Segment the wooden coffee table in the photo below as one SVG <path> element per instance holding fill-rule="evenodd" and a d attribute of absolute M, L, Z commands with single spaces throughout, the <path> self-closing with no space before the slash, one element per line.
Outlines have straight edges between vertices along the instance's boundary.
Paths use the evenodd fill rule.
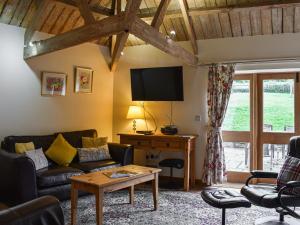
<path fill-rule="evenodd" d="M 134 205 L 134 185 L 146 182 L 152 180 L 152 187 L 154 206 L 154 210 L 157 210 L 158 206 L 158 173 L 161 172 L 161 169 L 155 168 L 145 167 L 133 165 L 129 165 L 120 167 L 87 174 L 76 176 L 71 177 L 71 225 L 75 225 L 77 221 L 77 210 L 78 192 L 79 190 L 91 193 L 95 195 L 96 201 L 96 213 L 97 225 L 102 225 L 103 219 L 103 198 L 104 192 L 110 192 L 126 188 L 129 188 L 130 204 Z M 112 171 L 117 171 L 120 170 L 125 170 L 139 174 L 129 177 L 121 178 L 110 178 L 102 173 Z"/>

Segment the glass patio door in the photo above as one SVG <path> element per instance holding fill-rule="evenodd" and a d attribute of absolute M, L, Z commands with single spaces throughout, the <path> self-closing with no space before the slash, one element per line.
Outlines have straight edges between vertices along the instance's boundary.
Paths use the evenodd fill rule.
<path fill-rule="evenodd" d="M 233 182 L 239 182 L 245 180 L 249 176 L 249 172 L 253 169 L 252 164 L 252 152 L 253 147 L 252 140 L 253 123 L 252 119 L 253 109 L 253 77 L 250 75 L 236 75 L 234 78 L 232 90 L 226 114 L 222 128 L 222 135 L 224 143 L 226 166 L 228 173 L 228 181 Z"/>
<path fill-rule="evenodd" d="M 258 118 L 257 125 L 258 123 L 257 142 L 258 143 L 257 150 L 257 168 L 269 171 L 279 172 L 279 171 L 283 164 L 288 148 L 287 144 L 292 136 L 299 134 L 299 93 L 299 88 L 298 75 L 293 73 L 294 74 L 260 74 L 258 77 L 258 99 L 257 103 L 258 111 Z"/>

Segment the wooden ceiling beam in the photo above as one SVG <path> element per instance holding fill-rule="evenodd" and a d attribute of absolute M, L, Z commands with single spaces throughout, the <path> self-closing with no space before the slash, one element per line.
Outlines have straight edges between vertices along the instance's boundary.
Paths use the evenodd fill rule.
<path fill-rule="evenodd" d="M 167 11 L 168 6 L 171 0 L 161 0 L 156 12 L 152 21 L 151 26 L 157 29 L 158 31 L 160 27 L 163 22 L 164 17 Z"/>
<path fill-rule="evenodd" d="M 129 31 L 128 30 L 118 35 L 117 38 L 116 43 L 114 47 L 113 54 L 112 53 L 111 71 L 113 72 L 116 70 L 117 66 L 118 63 L 121 56 L 121 54 L 124 48 L 129 35 Z M 128 0 L 126 5 L 125 12 L 125 21 L 128 25 L 130 28 L 133 23 L 140 6 L 142 0 Z"/>
<path fill-rule="evenodd" d="M 114 16 L 108 17 L 94 23 L 83 26 L 78 28 L 58 35 L 44 40 L 36 41 L 24 47 L 24 59 L 28 59 L 34 57 L 50 53 L 87 42 L 95 40 L 101 37 L 113 35 L 129 29 L 127 24 L 124 21 L 124 15 L 118 15 Z"/>
<path fill-rule="evenodd" d="M 131 25 L 130 33 L 134 34 L 137 37 L 148 43 L 169 54 L 177 58 L 179 58 L 189 65 L 197 65 L 198 61 L 198 59 L 196 56 L 185 49 L 171 39 L 166 38 L 163 34 L 159 32 L 154 28 L 139 18 L 136 18 L 132 26 Z"/>
<path fill-rule="evenodd" d="M 179 0 L 179 3 L 182 14 L 184 21 L 188 34 L 193 50 L 194 54 L 198 54 L 198 47 L 195 33 L 192 20 L 191 19 L 188 12 L 188 4 L 186 0 Z"/>
<path fill-rule="evenodd" d="M 85 24 L 90 24 L 95 22 L 96 21 L 88 4 L 88 0 L 77 0 L 77 4 L 82 17 L 83 17 L 83 18 L 85 22 Z"/>
<path fill-rule="evenodd" d="M 113 13 L 112 9 L 107 8 L 99 5 L 95 6 L 89 6 L 90 10 L 94 13 L 101 14 L 106 16 L 110 16 L 114 14 Z M 54 1 L 59 2 L 69 6 L 77 8 L 78 5 L 77 4 L 76 0 L 51 0 Z"/>
<path fill-rule="evenodd" d="M 37 10 L 36 10 L 29 25 L 26 30 L 24 37 L 24 44 L 26 45 L 30 44 L 29 43 L 32 39 L 35 32 L 36 31 L 38 30 L 42 23 L 41 18 L 44 12 L 44 10 L 48 4 L 49 2 L 49 0 L 34 0 L 33 5 L 34 3 Z"/>
<path fill-rule="evenodd" d="M 248 9 L 254 8 L 267 9 L 278 8 L 282 8 L 294 6 L 300 7 L 300 1 L 298 0 L 287 0 L 283 1 L 275 0 L 263 0 L 259 2 L 246 2 L 234 5 L 227 6 L 205 7 L 189 8 L 188 12 L 191 17 L 205 15 L 213 13 L 228 13 L 232 11 L 238 11 L 240 10 L 250 8 Z M 141 10 L 142 12 L 138 14 L 138 17 L 143 19 L 147 21 L 152 19 L 155 15 L 155 13 L 149 13 L 149 11 L 152 12 L 157 8 L 146 8 L 148 9 L 143 9 Z M 182 17 L 182 15 L 181 10 L 168 10 L 166 13 L 165 18 L 175 18 Z"/>

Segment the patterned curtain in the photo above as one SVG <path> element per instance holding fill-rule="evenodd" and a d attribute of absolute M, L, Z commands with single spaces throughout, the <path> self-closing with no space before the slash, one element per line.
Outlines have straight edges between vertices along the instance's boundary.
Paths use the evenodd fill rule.
<path fill-rule="evenodd" d="M 225 157 L 222 138 L 221 132 L 221 128 L 225 115 L 228 104 L 231 91 L 232 87 L 234 72 L 235 65 L 231 64 L 218 65 L 211 65 L 209 69 L 208 80 L 208 95 L 207 100 L 208 108 L 209 128 L 207 133 L 206 156 L 204 166 L 204 172 L 203 176 L 202 181 L 208 185 L 226 182 L 227 178 L 225 162 Z"/>

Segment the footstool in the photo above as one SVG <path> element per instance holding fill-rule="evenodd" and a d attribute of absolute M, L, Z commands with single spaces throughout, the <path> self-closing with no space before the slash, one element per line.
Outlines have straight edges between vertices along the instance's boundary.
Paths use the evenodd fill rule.
<path fill-rule="evenodd" d="M 210 205 L 214 207 L 222 209 L 222 225 L 225 225 L 226 217 L 226 209 L 229 208 L 237 208 L 241 207 L 250 208 L 252 204 L 237 191 L 233 189 L 227 188 L 207 188 L 201 192 L 201 196 L 204 201 Z"/>

